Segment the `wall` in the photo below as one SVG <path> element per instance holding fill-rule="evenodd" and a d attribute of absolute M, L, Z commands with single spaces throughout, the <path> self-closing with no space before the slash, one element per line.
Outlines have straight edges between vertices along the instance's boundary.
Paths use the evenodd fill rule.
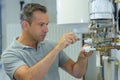
<path fill-rule="evenodd" d="M 2 54 L 2 23 L 1 19 L 2 19 L 1 11 L 1 7 L 2 1 L 0 1 L 0 54 Z"/>
<path fill-rule="evenodd" d="M 9 41 L 9 38 L 7 38 L 7 33 L 8 35 L 7 30 L 9 27 L 8 25 L 11 24 L 19 24 L 20 22 L 19 15 L 20 17 L 20 8 L 19 1 L 17 0 L 10 0 L 12 1 L 6 0 L 2 0 L 2 37 L 3 35 L 2 39 L 3 45 L 2 43 L 3 47 L 2 45 L 3 49 L 3 50 L 7 47 L 7 43 L 6 43 L 8 39 Z M 13 29 L 15 32 L 14 28 Z M 18 27 L 17 25 L 16 27 Z M 10 32 L 9 34 L 11 34 Z"/>

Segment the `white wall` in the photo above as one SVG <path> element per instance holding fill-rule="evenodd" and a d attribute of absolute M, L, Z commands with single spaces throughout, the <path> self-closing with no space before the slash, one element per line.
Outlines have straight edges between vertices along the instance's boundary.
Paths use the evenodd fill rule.
<path fill-rule="evenodd" d="M 19 1 L 17 0 L 10 0 L 12 1 L 8 0 L 2 0 L 2 39 L 3 45 L 2 43 L 3 49 L 3 50 L 7 47 L 7 43 L 6 43 L 8 39 L 9 41 L 9 38 L 7 38 L 7 34 L 11 34 L 12 33 L 7 33 L 7 31 L 6 31 L 8 27 L 9 29 L 9 26 L 7 25 L 12 24 L 19 24 L 20 20 L 19 18 L 20 14 L 20 8 Z M 14 27 L 13 29 L 13 33 L 15 31 Z M 16 27 L 18 27 L 17 25 Z"/>

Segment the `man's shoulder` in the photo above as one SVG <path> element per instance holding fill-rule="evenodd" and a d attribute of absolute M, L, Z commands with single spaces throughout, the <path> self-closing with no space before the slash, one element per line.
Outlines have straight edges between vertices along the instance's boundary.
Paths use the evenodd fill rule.
<path fill-rule="evenodd" d="M 3 51 L 2 56 L 5 55 L 7 55 L 15 54 L 17 50 L 15 48 L 9 47 Z M 10 54 L 8 54 L 8 53 L 9 53 Z"/>
<path fill-rule="evenodd" d="M 17 43 L 13 42 L 3 51 L 2 55 L 6 55 L 8 52 L 10 56 L 10 54 L 15 54 L 18 50 L 19 46 L 15 44 Z"/>

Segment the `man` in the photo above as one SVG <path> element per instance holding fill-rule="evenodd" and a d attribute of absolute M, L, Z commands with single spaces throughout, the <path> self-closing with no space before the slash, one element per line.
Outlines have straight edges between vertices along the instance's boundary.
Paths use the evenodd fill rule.
<path fill-rule="evenodd" d="M 48 26 L 47 26 L 49 22 L 47 12 L 46 7 L 36 3 L 28 3 L 24 8 L 22 12 L 21 19 L 22 28 L 22 32 L 20 36 L 13 41 L 12 45 L 5 50 L 2 55 L 2 59 L 6 72 L 11 79 L 14 80 L 60 80 L 58 71 L 58 67 L 60 67 L 76 78 L 80 78 L 84 75 L 86 71 L 88 57 L 93 53 L 90 52 L 86 54 L 83 48 L 82 49 L 78 58 L 77 62 L 72 61 L 62 50 L 71 44 L 75 43 L 78 39 L 76 37 L 72 32 L 64 34 L 59 41 L 55 44 L 48 41 L 44 40 L 46 35 L 47 35 L 48 30 Z"/>

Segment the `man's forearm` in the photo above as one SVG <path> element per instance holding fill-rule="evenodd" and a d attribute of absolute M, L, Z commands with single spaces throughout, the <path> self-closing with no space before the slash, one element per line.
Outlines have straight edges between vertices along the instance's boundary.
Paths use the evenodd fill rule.
<path fill-rule="evenodd" d="M 88 62 L 88 58 L 79 56 L 77 61 L 74 65 L 73 70 L 73 75 L 78 78 L 80 78 L 85 74 L 87 67 Z"/>

